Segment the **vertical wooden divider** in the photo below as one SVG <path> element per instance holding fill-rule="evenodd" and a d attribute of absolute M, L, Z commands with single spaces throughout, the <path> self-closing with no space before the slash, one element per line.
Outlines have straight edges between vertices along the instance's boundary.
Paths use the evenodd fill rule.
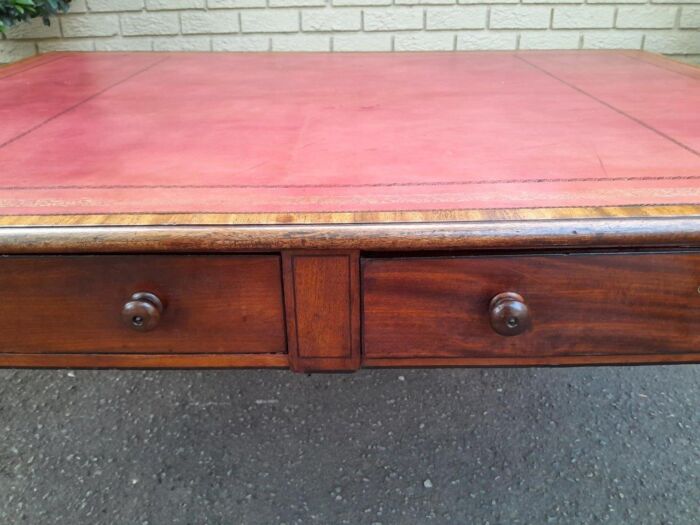
<path fill-rule="evenodd" d="M 293 370 L 301 372 L 322 371 L 352 371 L 359 368 L 361 361 L 360 288 L 360 260 L 358 251 L 287 251 L 282 253 L 286 319 L 290 365 Z"/>

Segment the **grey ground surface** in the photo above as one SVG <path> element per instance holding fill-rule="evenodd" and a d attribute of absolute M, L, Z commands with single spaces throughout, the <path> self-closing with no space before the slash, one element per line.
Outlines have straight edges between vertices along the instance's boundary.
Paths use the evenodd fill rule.
<path fill-rule="evenodd" d="M 268 524 L 287 523 L 412 524 L 417 523 L 514 524 L 575 523 L 700 524 L 700 366 L 614 368 L 411 370 L 372 370 L 349 375 L 297 375 L 284 371 L 0 371 L 0 524 Z"/>

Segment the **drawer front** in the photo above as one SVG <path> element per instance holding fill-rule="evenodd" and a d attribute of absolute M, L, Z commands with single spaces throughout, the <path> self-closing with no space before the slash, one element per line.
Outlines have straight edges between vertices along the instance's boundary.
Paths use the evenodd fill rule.
<path fill-rule="evenodd" d="M 448 357 L 516 357 L 687 353 L 700 352 L 700 254 L 667 254 L 544 255 L 540 256 L 368 259 L 363 261 L 363 305 L 364 351 L 367 358 Z M 512 292 L 502 303 L 492 303 L 493 298 L 505 292 Z M 505 332 L 525 330 L 518 335 L 500 335 L 495 329 Z"/>
<path fill-rule="evenodd" d="M 104 256 L 0 257 L 0 353 L 100 353 L 280 353 L 286 351 L 280 261 L 278 256 L 180 256 L 160 255 Z M 137 292 L 147 292 L 156 296 L 139 296 L 131 298 Z M 156 312 L 158 299 L 162 304 L 162 313 Z"/>

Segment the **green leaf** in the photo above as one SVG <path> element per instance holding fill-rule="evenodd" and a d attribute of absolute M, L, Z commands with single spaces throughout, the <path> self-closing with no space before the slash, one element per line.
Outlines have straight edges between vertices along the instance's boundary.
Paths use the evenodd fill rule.
<path fill-rule="evenodd" d="M 70 4 L 70 0 L 0 0 L 0 33 L 4 33 L 8 28 L 17 23 L 37 17 L 42 18 L 45 24 L 50 24 L 50 17 L 59 13 L 68 11 Z"/>

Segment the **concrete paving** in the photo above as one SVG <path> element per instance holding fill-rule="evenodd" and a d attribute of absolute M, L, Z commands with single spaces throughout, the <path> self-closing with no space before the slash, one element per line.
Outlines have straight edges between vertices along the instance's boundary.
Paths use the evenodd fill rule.
<path fill-rule="evenodd" d="M 521 369 L 372 370 L 349 375 L 296 375 L 286 371 L 130 371 L 4 370 L 0 372 L 0 524 L 309 524 L 595 524 L 700 524 L 700 366 L 680 366 Z"/>

